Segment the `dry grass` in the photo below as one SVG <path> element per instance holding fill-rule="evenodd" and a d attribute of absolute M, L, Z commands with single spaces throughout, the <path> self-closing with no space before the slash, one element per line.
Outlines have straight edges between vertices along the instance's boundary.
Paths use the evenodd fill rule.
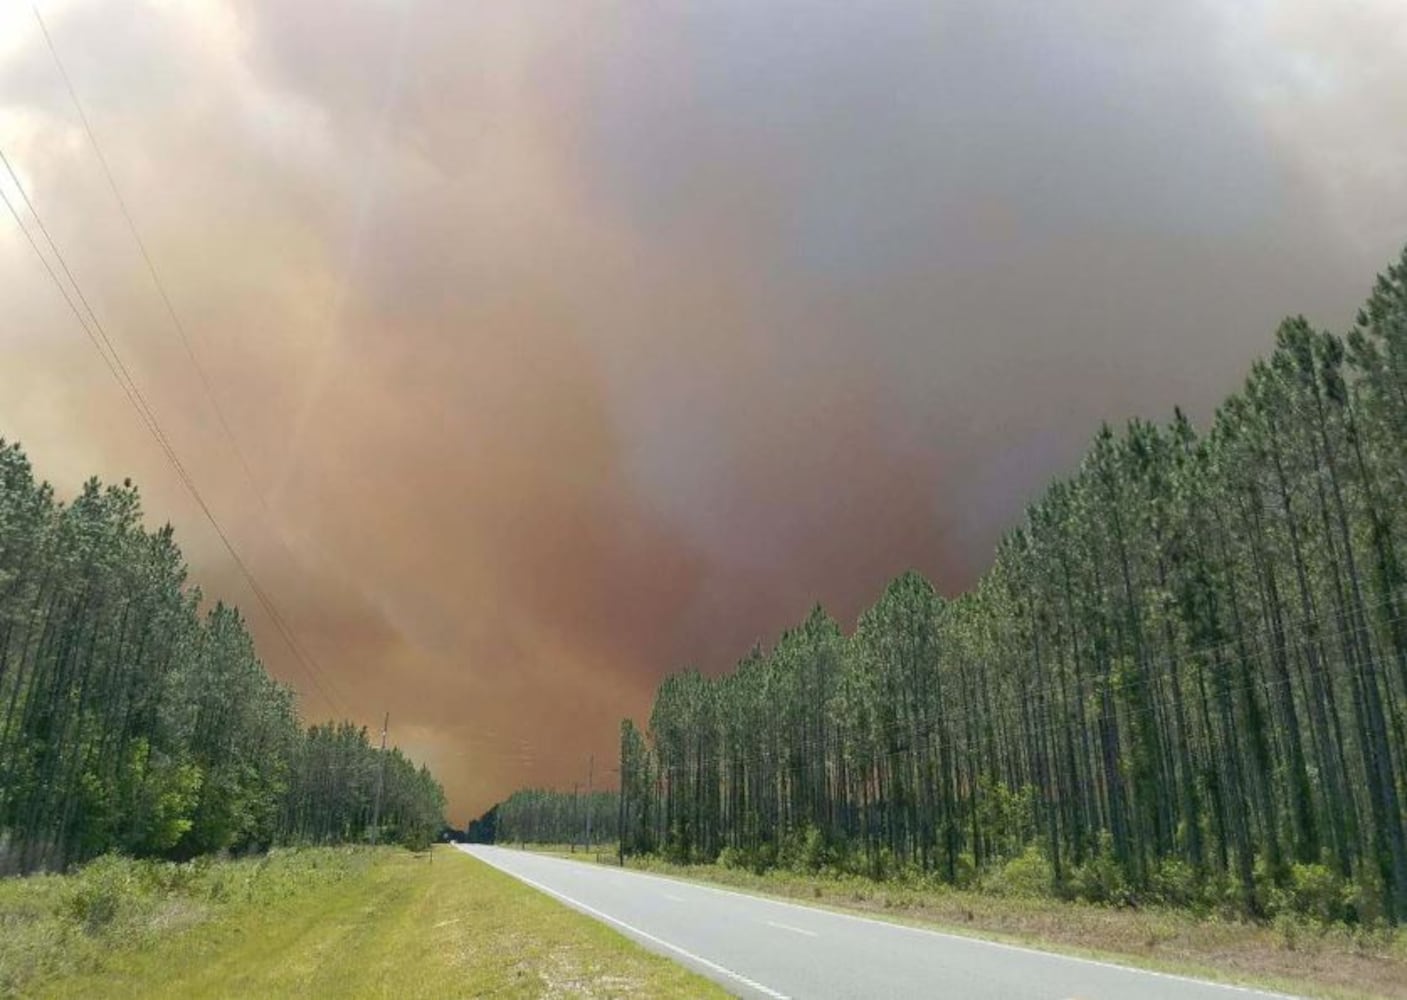
<path fill-rule="evenodd" d="M 637 858 L 630 865 L 660 874 L 954 931 L 1202 977 L 1339 1000 L 1378 998 L 1407 999 L 1407 931 L 1373 932 L 1288 919 L 1266 924 L 1198 917 L 1185 911 L 1161 908 L 1123 909 L 1042 898 L 1015 898 L 935 887 L 881 883 L 855 876 L 805 875 L 776 871 L 761 874 L 713 865 L 683 866 Z"/>
<path fill-rule="evenodd" d="M 417 998 L 689 998 L 727 995 L 712 984 L 668 960 L 645 951 L 621 935 L 449 847 L 418 856 L 394 848 L 364 853 L 344 877 L 289 893 L 207 910 L 202 921 L 179 932 L 171 929 L 93 957 L 83 973 L 34 977 L 19 994 L 28 997 L 127 1000 L 202 1000 L 206 998 L 335 998 L 339 1000 L 413 1000 Z"/>
<path fill-rule="evenodd" d="M 150 947 L 228 912 L 267 905 L 361 876 L 375 859 L 373 852 L 356 848 L 314 848 L 276 851 L 262 857 L 239 860 L 204 859 L 181 864 L 103 857 L 72 874 L 0 879 L 0 997 L 33 995 L 34 983 L 100 968 L 115 952 Z"/>

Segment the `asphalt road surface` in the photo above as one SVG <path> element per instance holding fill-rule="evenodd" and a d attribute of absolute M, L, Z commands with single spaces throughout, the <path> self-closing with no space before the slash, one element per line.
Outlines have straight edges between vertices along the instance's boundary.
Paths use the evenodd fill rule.
<path fill-rule="evenodd" d="M 1162 974 L 923 929 L 641 873 L 497 847 L 460 844 L 462 850 L 574 908 L 608 924 L 645 946 L 709 977 L 737 996 L 778 1000 L 881 1000 L 885 998 L 950 998 L 964 1000 L 1246 1000 L 1284 995 Z"/>

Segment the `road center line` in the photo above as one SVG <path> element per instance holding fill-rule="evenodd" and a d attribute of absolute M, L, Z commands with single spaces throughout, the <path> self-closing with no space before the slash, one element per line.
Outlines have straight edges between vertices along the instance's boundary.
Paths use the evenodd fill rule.
<path fill-rule="evenodd" d="M 790 925 L 768 920 L 764 922 L 772 927 L 811 937 L 819 937 L 818 932 L 807 930 Z"/>
<path fill-rule="evenodd" d="M 1293 995 L 1252 987 L 1150 969 L 999 941 L 983 937 L 866 916 L 824 906 L 810 905 L 756 893 L 725 888 L 699 880 L 693 880 L 624 868 L 606 868 L 583 862 L 523 851 L 518 852 L 582 869 L 600 868 L 600 874 L 608 876 L 625 876 L 684 886 L 697 890 L 775 905 L 816 915 L 852 921 L 994 949 L 1027 954 L 1057 961 L 1094 966 L 1139 975 L 1221 989 L 1273 1000 L 1304 1000 Z M 509 852 L 516 849 L 500 848 Z"/>
<path fill-rule="evenodd" d="M 676 895 L 665 893 L 662 897 L 668 900 L 679 903 L 685 903 L 688 901 L 684 898 Z"/>

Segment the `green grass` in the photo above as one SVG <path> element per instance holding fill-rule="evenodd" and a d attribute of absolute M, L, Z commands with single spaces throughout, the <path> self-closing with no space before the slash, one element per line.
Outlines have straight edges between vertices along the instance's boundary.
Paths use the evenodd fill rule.
<path fill-rule="evenodd" d="M 161 888 L 163 875 L 144 875 L 138 862 L 112 861 L 95 875 L 91 868 L 73 876 L 12 880 L 0 888 L 0 981 L 9 995 L 51 998 L 299 998 L 604 997 L 692 998 L 727 995 L 712 984 L 458 851 L 442 847 L 420 856 L 393 849 L 286 852 L 265 862 L 217 862 L 186 878 L 175 888 Z M 90 907 L 72 902 L 86 896 L 118 901 L 114 913 L 93 925 Z M 92 888 L 116 882 L 116 892 L 94 892 Z M 185 866 L 146 866 L 159 873 Z"/>
<path fill-rule="evenodd" d="M 716 865 L 678 865 L 651 858 L 634 858 L 629 865 L 643 871 L 922 926 L 1171 972 L 1338 1000 L 1407 1000 L 1407 930 L 1356 931 L 1344 926 L 1283 919 L 1272 924 L 1204 917 L 1168 907 L 1122 908 L 1036 897 L 1013 897 L 896 880 L 881 882 L 854 875 L 800 874 L 780 869 L 762 873 Z M 570 858 L 562 849 L 551 847 L 542 852 Z M 603 855 L 600 862 L 614 864 L 615 858 Z M 576 860 L 595 860 L 577 853 Z"/>

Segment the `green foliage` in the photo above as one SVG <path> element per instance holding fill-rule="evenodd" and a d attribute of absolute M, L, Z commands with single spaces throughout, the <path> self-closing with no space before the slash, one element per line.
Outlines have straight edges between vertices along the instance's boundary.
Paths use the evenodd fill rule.
<path fill-rule="evenodd" d="M 1358 926 L 1370 929 L 1384 924 L 1384 908 L 1381 890 L 1377 884 L 1367 879 L 1359 879 L 1347 883 L 1345 895 L 1347 914 Z"/>
<path fill-rule="evenodd" d="M 116 858 L 97 859 L 86 868 L 82 879 L 75 880 L 73 890 L 66 901 L 69 915 L 88 935 L 96 934 L 115 922 L 121 908 L 135 905 L 134 894 L 139 881 L 134 877 L 132 865 Z"/>
<path fill-rule="evenodd" d="M 153 764 L 148 756 L 149 765 L 140 783 L 146 800 L 140 807 L 146 821 L 139 828 L 139 835 L 132 845 L 138 854 L 165 854 L 179 843 L 194 826 L 192 814 L 198 804 L 203 772 L 193 763 L 181 764 L 165 759 Z"/>
<path fill-rule="evenodd" d="M 208 852 L 257 850 L 282 840 L 336 842 L 367 839 L 374 814 L 374 787 L 383 784 L 380 839 L 424 844 L 440 830 L 444 799 L 438 783 L 395 751 L 383 755 L 367 743 L 365 732 L 348 724 L 300 730 L 292 692 L 268 677 L 240 612 L 219 602 L 202 614 L 202 594 L 187 585 L 185 564 L 170 527 L 146 531 L 136 488 L 88 481 L 70 504 L 59 503 L 49 485 L 37 482 L 21 448 L 0 440 L 0 872 L 58 870 L 111 850 L 181 859 Z"/>
<path fill-rule="evenodd" d="M 835 859 L 834 853 L 827 844 L 823 832 L 815 826 L 807 825 L 789 833 L 782 845 L 779 860 L 781 866 L 800 874 L 814 874 L 832 866 Z"/>
<path fill-rule="evenodd" d="M 261 998 L 312 997 L 345 1000 L 440 1000 L 447 997 L 535 997 L 560 993 L 565 982 L 570 994 L 672 1000 L 723 997 L 725 991 L 665 957 L 653 955 L 602 923 L 567 908 L 516 880 L 458 852 L 443 848 L 431 859 L 401 849 L 315 849 L 274 852 L 265 863 L 200 860 L 190 865 L 132 865 L 132 884 L 119 917 L 90 936 L 65 913 L 60 899 L 40 898 L 26 884 L 46 882 L 42 876 L 19 881 L 13 894 L 0 882 L 0 927 L 20 933 L 0 937 L 0 995 L 77 1000 L 226 1000 L 232 997 Z M 54 881 L 61 898 L 79 874 Z M 24 917 L 17 912 L 16 895 L 28 901 Z M 47 931 L 47 938 L 32 937 L 28 929 Z"/>
<path fill-rule="evenodd" d="M 115 950 L 146 946 L 176 930 L 202 922 L 231 905 L 265 906 L 361 874 L 372 861 L 372 852 L 356 848 L 277 850 L 259 859 L 233 861 L 202 858 L 184 864 L 105 855 L 66 875 L 44 875 L 0 880 L 0 997 L 27 995 L 26 984 L 47 975 L 85 971 L 96 967 Z"/>
<path fill-rule="evenodd" d="M 1115 853 L 1111 836 L 1105 830 L 1101 835 L 1098 849 L 1087 862 L 1075 868 L 1071 875 L 1070 885 L 1076 897 L 1090 902 L 1126 905 L 1133 901 L 1133 895 L 1126 881 L 1124 870 Z"/>
<path fill-rule="evenodd" d="M 1121 906 L 1161 902 L 1253 916 L 1397 923 L 1407 916 L 1407 520 L 1407 258 L 1378 279 L 1354 331 L 1342 338 L 1292 317 L 1277 329 L 1273 349 L 1200 434 L 1181 411 L 1165 427 L 1134 419 L 1121 431 L 1101 427 L 1077 471 L 1050 486 L 998 546 L 993 564 L 971 591 L 948 601 L 915 572 L 894 579 L 848 635 L 819 607 L 769 648 L 753 648 L 732 673 L 712 679 L 691 669 L 665 678 L 655 695 L 646 736 L 622 726 L 623 851 L 707 862 L 727 846 L 729 863 L 764 871 L 767 851 L 795 872 L 830 868 L 958 885 L 975 877 L 1001 891 L 1027 891 L 1048 881 L 1060 894 Z"/>
<path fill-rule="evenodd" d="M 283 797 L 278 826 L 281 840 L 303 843 L 334 843 L 368 841 L 374 836 L 378 842 L 423 847 L 437 837 L 443 826 L 444 793 L 426 767 L 417 767 L 394 748 L 384 753 L 369 743 L 365 729 L 347 722 L 312 726 L 294 747 L 288 762 L 287 792 Z"/>
<path fill-rule="evenodd" d="M 1152 900 L 1165 905 L 1194 908 L 1198 908 L 1202 903 L 1205 890 L 1203 877 L 1195 868 L 1182 859 L 1175 857 L 1164 859 L 1150 875 L 1149 895 Z"/>
<path fill-rule="evenodd" d="M 495 806 L 496 822 L 495 840 L 507 844 L 585 845 L 589 815 L 592 844 L 615 843 L 620 803 L 619 793 L 613 791 L 561 792 L 543 789 L 524 789 L 515 792 L 506 800 Z"/>
<path fill-rule="evenodd" d="M 1291 866 L 1288 906 L 1296 912 L 1323 922 L 1339 921 L 1346 916 L 1351 895 L 1344 879 L 1326 864 L 1301 864 L 1297 863 Z"/>
<path fill-rule="evenodd" d="M 721 851 L 716 863 L 725 868 L 741 870 L 756 870 L 756 860 L 754 854 L 738 847 L 728 846 Z"/>
<path fill-rule="evenodd" d="M 1027 786 L 1015 792 L 1004 783 L 999 781 L 991 784 L 980 793 L 977 808 L 978 824 L 987 832 L 988 854 L 995 858 L 1019 857 L 1035 830 L 1034 813 L 1035 798 L 1033 787 Z"/>
<path fill-rule="evenodd" d="M 1043 897 L 1053 895 L 1054 875 L 1052 866 L 1039 847 L 1032 843 L 1020 854 L 1007 861 L 981 881 L 981 887 L 998 895 L 1020 897 Z"/>

